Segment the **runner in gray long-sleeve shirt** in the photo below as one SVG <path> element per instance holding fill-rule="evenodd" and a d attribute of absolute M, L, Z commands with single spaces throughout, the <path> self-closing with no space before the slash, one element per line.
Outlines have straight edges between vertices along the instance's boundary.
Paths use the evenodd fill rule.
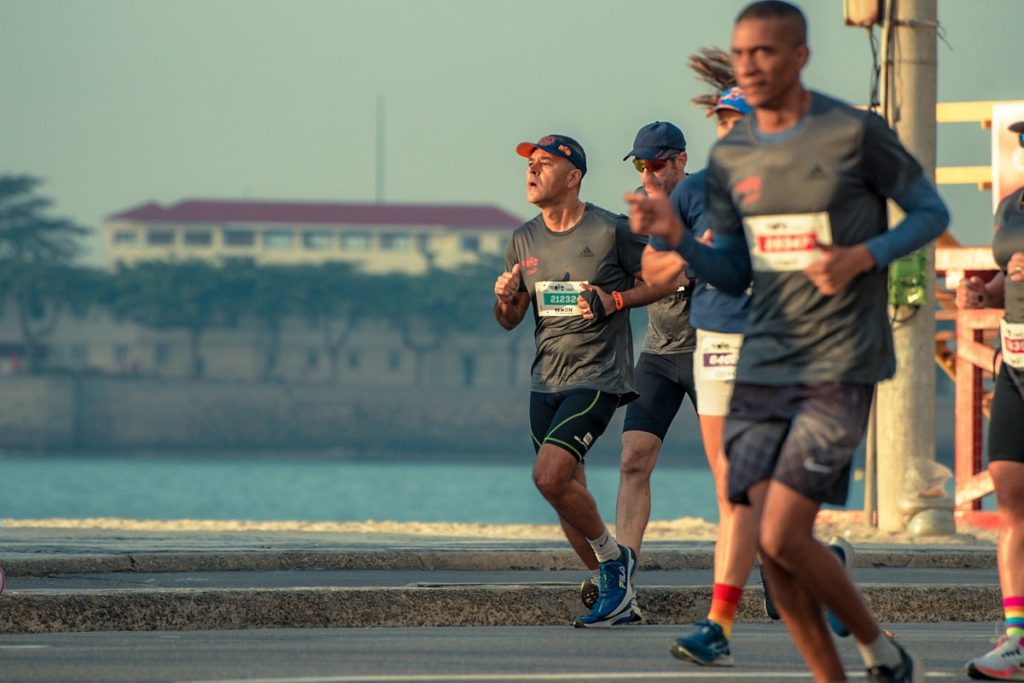
<path fill-rule="evenodd" d="M 882 631 L 836 557 L 813 537 L 814 520 L 822 503 L 845 502 L 852 454 L 863 437 L 874 384 L 893 375 L 895 360 L 887 315 L 886 264 L 937 237 L 948 223 L 948 212 L 919 166 L 880 118 L 804 88 L 799 75 L 809 56 L 804 16 L 794 5 L 776 0 L 752 3 L 738 15 L 733 31 L 732 50 L 737 81 L 755 112 L 712 149 L 707 178 L 709 222 L 715 229 L 715 249 L 696 242 L 662 198 L 631 197 L 633 229 L 661 238 L 653 248 L 677 249 L 698 275 L 727 292 L 740 293 L 753 281 L 752 315 L 745 333 L 726 429 L 730 500 L 751 505 L 759 532 L 759 549 L 776 605 L 816 681 L 845 681 L 845 673 L 823 617 L 824 606 L 834 612 L 853 635 L 866 664 L 868 681 L 923 681 L 924 667 Z M 721 636 L 710 626 L 701 638 L 678 642 L 675 647 L 717 649 Z M 886 198 L 892 198 L 908 213 L 900 226 L 887 231 Z"/>

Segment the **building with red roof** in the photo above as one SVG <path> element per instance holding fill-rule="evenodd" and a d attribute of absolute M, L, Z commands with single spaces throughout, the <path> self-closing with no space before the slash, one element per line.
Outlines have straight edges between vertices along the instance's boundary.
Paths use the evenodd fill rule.
<path fill-rule="evenodd" d="M 265 264 L 298 264 L 331 261 L 352 262 L 367 272 L 390 272 L 421 273 L 432 265 L 452 269 L 486 255 L 502 256 L 511 231 L 523 220 L 493 205 L 421 204 L 386 204 L 189 199 L 165 207 L 152 201 L 111 215 L 104 224 L 109 265 L 154 260 L 182 260 L 198 259 L 220 262 L 227 258 L 246 257 Z"/>

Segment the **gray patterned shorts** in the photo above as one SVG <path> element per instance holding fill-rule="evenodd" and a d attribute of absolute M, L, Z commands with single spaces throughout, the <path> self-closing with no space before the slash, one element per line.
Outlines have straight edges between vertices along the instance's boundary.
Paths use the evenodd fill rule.
<path fill-rule="evenodd" d="M 851 460 L 865 432 L 875 385 L 831 382 L 810 385 L 770 386 L 736 383 L 725 428 L 725 447 L 729 463 L 728 497 L 733 503 L 750 504 L 747 492 L 752 485 L 767 479 L 775 479 L 815 502 L 842 505 L 847 499 Z"/>

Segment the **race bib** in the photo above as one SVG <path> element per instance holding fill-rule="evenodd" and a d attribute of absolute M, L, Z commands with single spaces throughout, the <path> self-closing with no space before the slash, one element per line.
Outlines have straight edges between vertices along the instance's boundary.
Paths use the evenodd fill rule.
<path fill-rule="evenodd" d="M 802 270 L 819 259 L 821 252 L 820 246 L 833 243 L 829 217 L 827 212 L 754 216 L 744 218 L 744 227 L 751 256 L 752 268 L 757 271 L 785 272 Z"/>
<path fill-rule="evenodd" d="M 1024 369 L 1024 323 L 1008 323 L 1004 318 L 1000 323 L 1000 335 L 1002 347 L 1002 352 L 1003 362 L 1016 369 Z"/>
<path fill-rule="evenodd" d="M 584 291 L 582 285 L 588 283 L 584 281 L 537 281 L 535 285 L 537 308 L 539 317 L 565 317 L 582 315 L 577 303 L 578 296 Z"/>
<path fill-rule="evenodd" d="M 728 334 L 708 332 L 702 330 L 698 336 L 698 343 L 696 353 L 699 360 L 696 367 L 698 380 L 709 381 L 734 381 L 736 376 L 736 369 L 743 337 L 739 334 Z"/>

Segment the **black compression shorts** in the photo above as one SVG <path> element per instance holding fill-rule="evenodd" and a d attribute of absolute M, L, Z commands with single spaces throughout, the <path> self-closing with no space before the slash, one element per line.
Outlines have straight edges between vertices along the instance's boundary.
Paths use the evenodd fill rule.
<path fill-rule="evenodd" d="M 620 402 L 619 395 L 588 389 L 571 389 L 554 393 L 531 392 L 530 409 L 530 418 L 532 437 L 535 453 L 546 442 L 569 451 L 580 463 L 584 462 L 585 456 L 596 440 L 605 430 Z"/>
<path fill-rule="evenodd" d="M 642 431 L 650 433 L 663 440 L 684 399 L 688 396 L 692 406 L 696 406 L 696 393 L 693 371 L 693 352 L 673 354 L 651 354 L 646 352 L 641 354 L 636 367 L 636 385 L 639 398 L 628 405 L 624 423 L 623 431 Z"/>

